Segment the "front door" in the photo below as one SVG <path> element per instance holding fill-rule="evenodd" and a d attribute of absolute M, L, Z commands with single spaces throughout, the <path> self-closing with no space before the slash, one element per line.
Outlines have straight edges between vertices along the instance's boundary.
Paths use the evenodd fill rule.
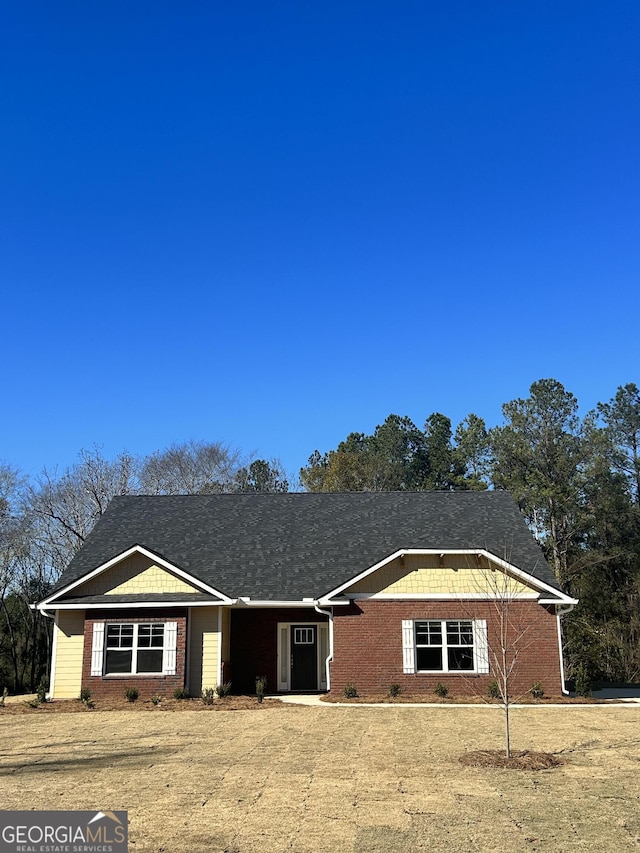
<path fill-rule="evenodd" d="M 316 691 L 318 686 L 317 673 L 317 627 L 313 625 L 292 625 L 290 629 L 291 659 L 291 690 L 298 691 L 311 690 Z"/>

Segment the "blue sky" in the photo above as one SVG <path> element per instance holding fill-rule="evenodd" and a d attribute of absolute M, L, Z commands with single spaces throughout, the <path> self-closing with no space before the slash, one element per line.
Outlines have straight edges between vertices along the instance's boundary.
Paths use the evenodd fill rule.
<path fill-rule="evenodd" d="M 502 402 L 525 395 L 536 378 L 555 377 L 578 396 L 583 412 L 614 395 L 617 385 L 639 381 L 640 7 L 636 2 L 331 2 L 50 3 L 25 1 L 0 10 L 0 281 L 3 285 L 0 457 L 30 473 L 72 463 L 82 446 L 145 453 L 188 439 L 221 440 L 264 457 L 278 456 L 295 472 L 315 448 L 327 451 L 352 431 L 370 431 L 391 412 L 410 415 L 419 426 L 435 410 L 457 422 L 472 411 L 498 424 Z"/>

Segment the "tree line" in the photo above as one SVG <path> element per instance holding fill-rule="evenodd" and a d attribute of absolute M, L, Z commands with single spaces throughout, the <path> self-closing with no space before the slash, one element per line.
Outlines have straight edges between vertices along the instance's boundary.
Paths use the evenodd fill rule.
<path fill-rule="evenodd" d="M 115 496 L 137 494 L 171 495 L 234 492 L 287 492 L 290 486 L 279 460 L 244 459 L 239 452 L 219 442 L 191 442 L 175 445 L 142 458 L 123 452 L 108 460 L 98 448 L 80 451 L 78 462 L 60 473 L 46 469 L 32 482 L 7 463 L 0 464 L 0 694 L 5 686 L 12 692 L 34 691 L 47 676 L 52 632 L 51 621 L 29 606 L 47 595 Z"/>
<path fill-rule="evenodd" d="M 369 435 L 353 432 L 333 450 L 313 453 L 299 475 L 302 488 L 308 491 L 457 490 L 507 489 L 513 494 L 564 590 L 581 602 L 565 620 L 565 641 L 570 674 L 588 680 L 631 681 L 640 679 L 640 393 L 635 383 L 620 386 L 612 399 L 581 417 L 576 397 L 553 378 L 532 383 L 528 396 L 502 405 L 502 425 L 489 428 L 481 417 L 469 413 L 455 428 L 444 413 L 432 413 L 420 429 L 408 417 L 392 414 Z M 31 482 L 8 463 L 0 465 L 0 684 L 14 691 L 35 689 L 47 672 L 51 632 L 50 621 L 29 608 L 29 604 L 45 596 L 116 494 L 201 494 L 227 492 L 288 492 L 290 480 L 277 460 L 248 459 L 220 442 L 189 442 L 175 445 L 140 459 L 124 452 L 109 460 L 97 449 L 81 452 L 77 463 L 60 473 L 45 470 Z"/>

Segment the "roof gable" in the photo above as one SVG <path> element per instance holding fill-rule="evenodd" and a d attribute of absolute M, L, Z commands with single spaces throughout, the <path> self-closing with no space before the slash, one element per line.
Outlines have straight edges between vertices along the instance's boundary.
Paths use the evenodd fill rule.
<path fill-rule="evenodd" d="M 507 562 L 482 551 L 450 552 L 407 550 L 394 554 L 326 595 L 323 604 L 339 596 L 353 598 L 362 596 L 384 598 L 433 598 L 466 597 L 474 598 L 506 596 L 510 598 L 537 597 L 551 594 L 564 598 L 563 594 L 533 576 L 519 570 Z"/>
<path fill-rule="evenodd" d="M 231 599 L 170 563 L 162 557 L 139 545 L 135 545 L 103 563 L 87 573 L 58 586 L 39 606 L 43 608 L 63 603 L 71 598 L 75 601 L 84 598 L 90 600 L 103 598 L 106 603 L 111 598 L 137 599 L 141 602 L 161 595 L 178 600 L 182 597 L 213 596 L 225 603 L 231 603 Z"/>

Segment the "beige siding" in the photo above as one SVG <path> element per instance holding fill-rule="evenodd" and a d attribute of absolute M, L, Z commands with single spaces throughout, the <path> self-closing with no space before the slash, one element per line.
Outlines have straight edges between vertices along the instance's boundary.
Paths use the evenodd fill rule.
<path fill-rule="evenodd" d="M 428 555 L 424 556 L 408 555 L 404 559 L 398 558 L 347 589 L 345 593 L 392 594 L 471 594 L 496 593 L 514 595 L 533 592 L 533 588 L 508 575 L 494 564 L 490 564 L 488 560 L 471 555 Z"/>
<path fill-rule="evenodd" d="M 218 651 L 220 638 L 218 632 L 218 607 L 193 607 L 191 611 L 190 620 L 189 669 L 189 680 L 188 689 L 191 696 L 199 696 L 203 688 L 214 687 L 219 683 L 218 662 Z"/>
<path fill-rule="evenodd" d="M 55 699 L 70 698 L 78 698 L 81 686 L 84 638 L 84 611 L 57 611 L 54 627 L 55 651 L 53 682 L 50 687 L 51 696 Z"/>
<path fill-rule="evenodd" d="M 187 594 L 201 591 L 165 569 L 156 565 L 153 560 L 141 554 L 134 554 L 116 565 L 78 587 L 72 594 L 77 595 L 129 594 L 152 593 L 183 593 Z"/>

